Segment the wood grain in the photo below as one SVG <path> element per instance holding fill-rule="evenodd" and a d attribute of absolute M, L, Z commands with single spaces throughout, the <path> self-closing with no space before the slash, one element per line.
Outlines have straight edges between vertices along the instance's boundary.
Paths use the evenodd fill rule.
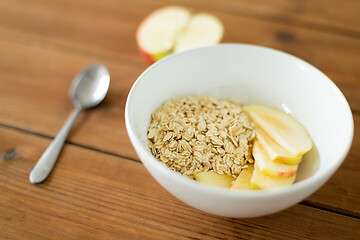
<path fill-rule="evenodd" d="M 296 1 L 286 0 L 277 0 L 273 1 L 261 0 L 256 1 L 248 0 L 223 0 L 220 5 L 217 0 L 200 0 L 196 1 L 186 0 L 182 0 L 181 4 L 191 7 L 207 8 L 212 10 L 226 12 L 244 16 L 262 19 L 274 22 L 281 22 L 294 25 L 298 25 L 324 31 L 336 32 L 340 34 L 346 34 L 352 36 L 360 37 L 360 2 L 356 0 L 344 0 L 340 2 L 335 0 L 319 0 L 315 1 L 309 0 Z M 179 4 L 178 0 L 165 0 L 168 4 Z M 163 4 L 164 0 L 160 0 Z M 154 0 L 159 2 L 159 0 Z"/>
<path fill-rule="evenodd" d="M 0 59 L 0 70 L 2 74 L 0 84 L 0 101 L 4 104 L 0 104 L 0 123 L 7 125 L 24 129 L 48 136 L 54 137 L 70 113 L 73 107 L 68 95 L 68 90 L 73 79 L 77 72 L 87 64 L 94 62 L 102 62 L 108 67 L 111 74 L 111 80 L 109 92 L 102 104 L 96 108 L 85 111 L 81 114 L 76 124 L 69 135 L 69 141 L 106 151 L 125 157 L 136 158 L 136 154 L 132 148 L 125 129 L 124 114 L 125 103 L 129 90 L 137 77 L 144 69 L 133 64 L 119 63 L 95 57 L 90 57 L 54 50 L 45 50 L 41 48 L 9 43 L 0 40 L 0 45 L 4 42 L 2 55 Z"/>
<path fill-rule="evenodd" d="M 2 0 L 0 4 L 0 220 L 0 239 L 360 239 L 360 177 L 360 80 L 360 1 L 352 0 L 337 1 L 285 0 L 266 1 L 236 0 L 197 0 L 140 0 L 126 1 L 104 0 L 53 1 L 39 0 Z M 322 188 L 300 204 L 279 213 L 264 217 L 243 220 L 218 217 L 200 212 L 178 201 L 157 184 L 139 161 L 127 137 L 124 120 L 124 107 L 129 88 L 147 65 L 138 53 L 135 41 L 135 31 L 142 19 L 153 10 L 170 4 L 186 5 L 194 12 L 206 11 L 214 14 L 222 20 L 225 26 L 224 42 L 250 43 L 271 47 L 296 55 L 317 67 L 332 79 L 348 99 L 355 118 L 355 132 L 353 145 L 348 156 L 340 168 Z M 68 96 L 68 88 L 74 76 L 82 67 L 91 62 L 101 62 L 107 65 L 111 74 L 111 84 L 109 94 L 99 107 L 82 113 L 70 135 L 67 143 L 52 174 L 46 182 L 40 185 L 30 185 L 27 175 L 73 109 Z"/>
<path fill-rule="evenodd" d="M 50 5 L 46 0 L 23 1 L 1 1 L 2 14 L 0 14 L 0 38 L 24 42 L 42 40 L 36 43 L 55 48 L 68 49 L 98 56 L 117 59 L 128 62 L 144 63 L 137 51 L 135 40 L 135 30 L 143 18 L 154 9 L 167 5 L 167 3 L 160 3 L 156 1 L 137 0 L 131 1 L 121 1 L 105 0 L 100 2 L 95 0 L 85 1 L 87 0 L 74 1 L 68 0 L 52 2 Z M 194 11 L 207 11 L 217 15 L 225 24 L 225 35 L 224 42 L 233 42 L 257 44 L 282 50 L 300 57 L 314 65 L 327 74 L 337 83 L 342 83 L 342 90 L 357 88 L 359 91 L 359 82 L 360 70 L 358 66 L 360 55 L 360 39 L 332 33 L 325 32 L 280 22 L 273 22 L 257 18 L 244 16 L 236 12 L 229 13 L 213 10 L 204 3 L 200 8 L 193 7 Z M 20 37 L 10 38 L 15 33 L 20 33 L 25 39 Z M 357 11 L 354 7 L 354 16 Z M 28 41 L 26 36 L 31 37 Z"/>
<path fill-rule="evenodd" d="M 0 236 L 2 240 L 24 239 L 31 240 L 41 240 L 50 239 L 50 237 L 47 237 L 35 232 L 24 230 L 21 226 L 15 227 L 4 222 L 3 222 L 1 223 L 0 224 Z"/>
<path fill-rule="evenodd" d="M 116 61 L 116 59 L 84 54 L 80 52 L 65 51 L 62 49 L 46 48 L 37 45 L 38 41 L 27 43 L 12 43 L 5 40 L 0 40 L 0 50 L 2 54 L 0 61 L 0 69 L 2 76 L 0 83 L 0 109 L 0 123 L 50 137 L 54 137 L 71 111 L 72 106 L 68 97 L 68 89 L 74 75 L 86 64 L 93 62 L 103 62 L 109 67 L 111 74 L 111 84 L 109 93 L 104 102 L 98 108 L 83 112 L 69 137 L 69 142 L 117 155 L 134 159 L 138 159 L 127 137 L 124 120 L 124 106 L 129 89 L 139 74 L 144 70 L 146 66 L 131 62 Z M 356 163 L 360 156 L 360 145 L 357 139 L 349 156 L 340 170 L 323 190 L 316 194 L 309 200 L 312 204 L 337 210 L 342 210 L 355 216 L 360 214 L 359 199 L 360 194 L 358 188 L 359 180 L 357 176 L 360 166 Z M 359 93 L 360 83 L 352 87 L 348 98 L 352 107 L 356 110 L 353 106 L 360 106 Z M 355 126 L 360 126 L 359 118 L 355 118 Z M 356 131 L 355 140 L 360 135 Z M 341 90 L 347 90 L 344 86 Z M 343 192 L 347 194 L 338 194 Z"/>
<path fill-rule="evenodd" d="M 359 220 L 305 206 L 297 205 L 287 210 L 266 217 L 242 220 L 218 217 L 197 211 L 175 199 L 156 183 L 139 162 L 120 158 L 71 145 L 66 145 L 59 161 L 49 179 L 42 185 L 31 185 L 28 181 L 28 173 L 43 150 L 49 143 L 49 139 L 7 129 L 0 127 L 0 137 L 7 140 L 0 143 L 0 194 L 1 198 L 0 213 L 0 226 L 4 231 L 0 231 L 0 238 L 20 237 L 22 233 L 30 233 L 23 236 L 39 239 L 43 238 L 70 239 L 174 239 L 286 239 L 327 239 L 336 237 L 344 239 L 353 239 L 359 237 Z M 289 216 L 294 216 L 291 221 L 289 225 Z M 322 223 L 320 227 L 313 223 Z"/>

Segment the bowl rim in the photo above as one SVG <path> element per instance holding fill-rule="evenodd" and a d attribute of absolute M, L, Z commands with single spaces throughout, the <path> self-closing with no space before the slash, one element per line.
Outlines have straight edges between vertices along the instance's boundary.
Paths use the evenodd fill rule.
<path fill-rule="evenodd" d="M 223 43 L 217 45 L 197 48 L 169 55 L 151 65 L 137 78 L 128 94 L 125 107 L 125 123 L 128 135 L 138 155 L 144 156 L 145 161 L 139 157 L 142 162 L 146 161 L 152 164 L 167 177 L 171 178 L 176 182 L 199 191 L 205 191 L 211 194 L 220 195 L 232 198 L 247 198 L 251 199 L 255 197 L 272 197 L 276 195 L 279 196 L 300 191 L 307 188 L 315 182 L 325 179 L 324 183 L 330 178 L 344 161 L 351 147 L 354 133 L 354 122 L 352 112 L 348 102 L 343 94 L 333 81 L 318 69 L 309 63 L 291 54 L 272 48 L 252 44 L 234 43 Z M 148 151 L 142 147 L 142 142 L 137 137 L 130 121 L 130 116 L 129 116 L 131 101 L 139 84 L 143 81 L 144 77 L 154 68 L 173 58 L 199 51 L 206 51 L 207 49 L 218 48 L 227 48 L 229 47 L 242 47 L 256 49 L 270 52 L 288 57 L 300 62 L 315 71 L 320 73 L 324 77 L 323 79 L 331 86 L 342 103 L 349 118 L 348 125 L 350 133 L 346 145 L 341 154 L 338 161 L 336 161 L 334 165 L 325 171 L 298 182 L 288 187 L 270 190 L 259 191 L 247 190 L 232 190 L 213 186 L 192 180 L 170 169 L 153 156 L 150 151 Z M 324 184 L 322 184 L 317 187 L 319 188 Z"/>

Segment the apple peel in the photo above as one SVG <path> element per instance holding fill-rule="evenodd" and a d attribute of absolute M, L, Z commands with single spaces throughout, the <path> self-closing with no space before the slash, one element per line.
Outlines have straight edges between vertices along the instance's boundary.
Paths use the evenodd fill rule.
<path fill-rule="evenodd" d="M 298 165 L 290 165 L 279 163 L 273 162 L 267 155 L 261 144 L 257 141 L 254 142 L 253 151 L 253 156 L 255 160 L 260 171 L 261 171 L 271 176 L 276 177 L 286 177 L 284 178 L 290 177 L 296 174 L 298 167 Z"/>
<path fill-rule="evenodd" d="M 283 178 L 275 177 L 268 175 L 265 173 L 259 170 L 259 169 L 255 160 L 255 162 L 254 171 L 251 179 L 250 182 L 253 186 L 255 186 L 260 189 L 268 190 L 280 188 L 292 185 L 294 182 L 296 178 L 296 173 L 292 176 L 287 178 Z"/>

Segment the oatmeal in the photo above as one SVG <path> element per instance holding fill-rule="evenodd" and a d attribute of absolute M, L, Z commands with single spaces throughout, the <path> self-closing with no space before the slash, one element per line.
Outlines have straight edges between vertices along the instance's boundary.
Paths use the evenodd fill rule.
<path fill-rule="evenodd" d="M 240 104 L 230 100 L 225 100 L 217 98 L 205 96 L 199 97 L 188 97 L 176 99 L 170 99 L 153 114 L 148 132 L 148 146 L 155 157 L 171 169 L 191 178 L 198 172 L 205 172 L 212 171 L 222 175 L 225 174 L 231 176 L 237 177 L 243 168 L 246 168 L 248 163 L 253 163 L 252 150 L 252 146 L 255 135 L 253 128 L 254 124 L 250 118 L 242 109 Z"/>

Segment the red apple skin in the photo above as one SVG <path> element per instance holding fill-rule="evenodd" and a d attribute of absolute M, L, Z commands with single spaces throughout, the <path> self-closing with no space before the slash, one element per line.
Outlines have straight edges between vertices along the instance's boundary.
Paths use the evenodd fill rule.
<path fill-rule="evenodd" d="M 292 171 L 290 172 L 280 172 L 278 173 L 278 177 L 282 177 L 286 178 L 291 177 L 295 175 L 297 171 Z"/>
<path fill-rule="evenodd" d="M 297 172 L 297 170 L 288 172 L 272 172 L 266 169 L 262 170 L 259 171 L 261 171 L 268 175 L 275 177 L 284 178 L 288 178 L 294 176 Z"/>
<path fill-rule="evenodd" d="M 149 16 L 145 18 L 140 24 L 137 29 L 136 36 L 136 40 L 138 49 L 141 55 L 146 61 L 147 62 L 151 65 L 152 64 L 157 61 L 152 57 L 152 55 L 151 54 L 142 49 L 140 45 L 139 44 L 139 29 L 141 29 L 143 24 L 145 23 L 143 22 L 146 22 L 149 17 Z"/>
<path fill-rule="evenodd" d="M 140 53 L 144 58 L 150 65 L 163 58 L 173 53 L 171 50 L 161 52 L 156 54 L 152 54 L 147 52 L 138 45 L 140 44 L 137 44 L 138 48 Z"/>
<path fill-rule="evenodd" d="M 150 54 L 146 52 L 138 45 L 138 48 L 140 53 L 143 57 L 150 65 L 154 63 L 155 62 L 156 62 Z"/>
<path fill-rule="evenodd" d="M 274 177 L 287 178 L 294 176 L 297 172 L 295 169 L 295 171 L 285 172 L 271 172 L 266 169 L 264 170 L 260 170 L 265 173 L 266 173 L 266 174 Z"/>
<path fill-rule="evenodd" d="M 144 50 L 143 50 L 139 44 L 139 31 L 142 27 L 145 22 L 147 21 L 150 16 L 150 15 L 141 21 L 141 22 L 138 27 L 136 31 L 136 41 L 138 49 L 141 55 L 150 65 L 156 62 L 149 53 L 148 53 Z"/>

